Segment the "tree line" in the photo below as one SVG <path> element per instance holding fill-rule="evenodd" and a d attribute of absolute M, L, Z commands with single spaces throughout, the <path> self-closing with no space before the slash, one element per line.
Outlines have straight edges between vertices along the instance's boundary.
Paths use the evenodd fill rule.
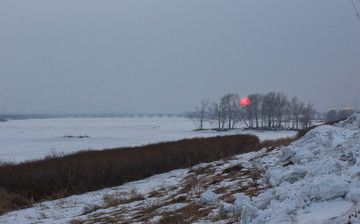
<path fill-rule="evenodd" d="M 326 117 L 326 121 L 329 122 L 340 120 L 344 119 L 348 117 L 354 113 L 355 113 L 355 108 L 343 108 L 339 110 L 333 109 L 331 109 L 327 112 Z"/>
<path fill-rule="evenodd" d="M 293 97 L 290 101 L 285 94 L 277 92 L 270 92 L 266 94 L 258 94 L 260 93 L 251 94 L 247 97 L 250 102 L 248 105 L 240 105 L 240 97 L 235 93 L 229 93 L 221 97 L 219 102 L 211 102 L 207 99 L 203 99 L 200 104 L 189 116 L 193 121 L 197 130 L 203 130 L 206 123 L 216 127 L 217 130 L 225 130 L 234 129 L 236 125 L 242 122 L 249 128 L 254 129 L 293 129 L 298 130 L 302 128 L 311 127 L 312 121 L 316 114 L 313 103 L 302 103 L 297 97 Z"/>

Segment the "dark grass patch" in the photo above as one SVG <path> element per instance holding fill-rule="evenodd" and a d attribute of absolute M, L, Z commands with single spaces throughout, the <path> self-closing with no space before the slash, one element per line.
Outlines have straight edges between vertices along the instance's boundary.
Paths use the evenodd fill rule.
<path fill-rule="evenodd" d="M 283 167 L 286 167 L 290 165 L 293 165 L 294 164 L 291 160 L 286 163 L 282 164 Z"/>
<path fill-rule="evenodd" d="M 202 208 L 204 207 L 200 204 L 196 203 L 190 203 L 190 204 L 170 213 L 164 214 L 163 218 L 159 221 L 160 224 L 162 223 L 166 224 L 173 223 L 179 223 L 183 224 L 192 223 L 196 220 L 198 220 L 207 216 L 211 211 L 211 209 L 207 208 Z"/>
<path fill-rule="evenodd" d="M 30 199 L 26 198 L 21 195 L 5 191 L 4 189 L 0 189 L 0 214 L 6 213 L 7 212 L 13 210 L 29 207 L 32 205 L 33 201 Z"/>
<path fill-rule="evenodd" d="M 233 172 L 241 171 L 244 167 L 241 165 L 239 164 L 228 168 L 224 170 L 223 170 L 222 174 L 228 173 L 226 174 Z"/>
<path fill-rule="evenodd" d="M 290 143 L 299 139 L 299 137 L 295 136 L 296 137 L 279 138 L 281 139 L 272 140 L 268 140 L 264 141 L 260 144 L 260 148 L 266 148 L 268 152 L 271 151 L 280 146 L 288 146 Z"/>
<path fill-rule="evenodd" d="M 201 174 L 213 172 L 215 170 L 212 165 L 206 165 L 208 166 L 201 167 L 194 169 L 194 168 L 188 171 L 188 173 L 194 173 L 196 175 L 201 175 Z"/>
<path fill-rule="evenodd" d="M 73 135 L 65 135 L 67 136 L 63 136 L 63 138 L 79 138 L 80 139 L 85 138 L 89 138 L 89 136 L 87 135 L 71 136 Z"/>

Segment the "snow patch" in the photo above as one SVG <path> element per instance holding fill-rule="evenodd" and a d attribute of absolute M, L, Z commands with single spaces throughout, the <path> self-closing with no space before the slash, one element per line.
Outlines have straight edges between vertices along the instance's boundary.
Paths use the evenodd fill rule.
<path fill-rule="evenodd" d="M 351 209 L 352 205 L 352 203 L 348 201 L 344 200 L 335 200 L 333 201 L 327 201 L 318 203 L 314 203 L 302 211 L 297 215 L 297 220 L 299 224 L 303 224 L 324 223 L 332 219 L 340 217 L 347 217 L 347 212 Z"/>

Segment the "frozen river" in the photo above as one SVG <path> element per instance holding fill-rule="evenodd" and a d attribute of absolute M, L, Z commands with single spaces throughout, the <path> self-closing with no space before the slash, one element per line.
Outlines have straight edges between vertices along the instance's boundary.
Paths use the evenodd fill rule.
<path fill-rule="evenodd" d="M 177 140 L 187 138 L 216 136 L 217 135 L 244 134 L 250 133 L 257 135 L 261 140 L 272 139 L 288 136 L 292 136 L 297 133 L 293 131 L 265 132 L 267 131 L 249 131 L 235 130 L 227 132 L 203 131 L 193 131 L 194 125 L 191 120 L 184 118 L 163 118 L 136 117 L 132 118 L 66 118 L 44 119 L 12 120 L 5 122 L 0 122 L 0 161 L 15 162 L 41 158 L 54 152 L 63 153 L 69 153 L 88 149 L 99 150 L 109 148 L 128 146 L 136 146 L 159 142 Z M 88 136 L 88 138 L 68 138 L 63 136 Z"/>

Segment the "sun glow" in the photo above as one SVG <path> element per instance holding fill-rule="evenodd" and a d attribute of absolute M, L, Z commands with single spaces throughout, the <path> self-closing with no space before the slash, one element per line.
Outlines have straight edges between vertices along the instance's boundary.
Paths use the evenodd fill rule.
<path fill-rule="evenodd" d="M 247 106 L 251 104 L 250 100 L 247 98 L 243 98 L 240 103 L 242 106 Z"/>

